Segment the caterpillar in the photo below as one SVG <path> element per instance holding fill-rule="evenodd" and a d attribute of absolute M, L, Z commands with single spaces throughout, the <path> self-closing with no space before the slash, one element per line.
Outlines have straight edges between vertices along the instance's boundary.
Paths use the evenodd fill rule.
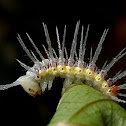
<path fill-rule="evenodd" d="M 119 71 L 115 76 L 111 78 L 107 78 L 106 76 L 109 71 L 114 65 L 117 61 L 121 59 L 126 54 L 125 49 L 126 51 L 126 47 L 115 56 L 110 63 L 105 62 L 102 68 L 100 70 L 96 65 L 96 63 L 101 52 L 103 43 L 105 39 L 109 29 L 105 29 L 100 39 L 99 43 L 93 56 L 92 55 L 92 48 L 91 48 L 89 61 L 87 64 L 84 60 L 85 53 L 86 49 L 86 44 L 90 25 L 88 25 L 84 36 L 84 26 L 81 27 L 81 30 L 79 46 L 79 51 L 78 56 L 76 50 L 78 34 L 80 25 L 80 21 L 78 21 L 76 25 L 73 40 L 71 46 L 70 54 L 68 57 L 68 53 L 67 50 L 65 46 L 66 30 L 66 25 L 65 25 L 62 39 L 62 43 L 60 42 L 58 29 L 56 26 L 56 32 L 58 48 L 59 55 L 57 56 L 56 52 L 53 47 L 52 49 L 51 41 L 48 30 L 46 24 L 42 23 L 43 25 L 45 35 L 47 44 L 48 46 L 48 50 L 43 44 L 43 47 L 47 55 L 48 59 L 44 58 L 44 57 L 39 50 L 27 32 L 26 34 L 27 36 L 35 50 L 40 57 L 41 61 L 37 59 L 36 55 L 31 51 L 28 50 L 21 37 L 18 33 L 17 38 L 23 49 L 34 64 L 32 67 L 29 66 L 17 59 L 17 60 L 22 67 L 27 71 L 25 75 L 20 77 L 15 81 L 13 83 L 4 85 L 0 85 L 0 90 L 4 90 L 14 86 L 21 85 L 27 93 L 31 95 L 32 96 L 36 96 L 42 94 L 40 93 L 44 93 L 45 89 L 46 89 L 50 90 L 52 86 L 53 81 L 55 77 L 59 77 L 64 78 L 63 87 L 64 88 L 66 89 L 69 85 L 74 83 L 79 84 L 85 84 L 90 86 L 101 92 L 109 98 L 115 101 L 119 102 L 126 103 L 126 101 L 122 99 L 121 99 L 117 96 L 121 96 L 126 97 L 126 94 L 119 93 L 118 91 L 124 89 L 126 89 L 126 85 L 125 83 L 121 85 L 115 85 L 115 82 L 122 78 L 126 76 L 126 70 L 122 72 Z"/>

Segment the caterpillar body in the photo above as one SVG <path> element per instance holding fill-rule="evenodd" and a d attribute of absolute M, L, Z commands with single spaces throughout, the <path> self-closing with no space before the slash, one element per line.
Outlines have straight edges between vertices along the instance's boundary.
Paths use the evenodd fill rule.
<path fill-rule="evenodd" d="M 53 81 L 56 77 L 60 77 L 65 79 L 63 83 L 63 88 L 67 88 L 70 84 L 74 83 L 79 84 L 86 84 L 98 90 L 111 99 L 115 101 L 120 102 L 126 103 L 126 101 L 122 99 L 118 98 L 118 96 L 121 96 L 126 97 L 126 94 L 119 93 L 118 90 L 125 89 L 126 89 L 126 84 L 124 84 L 117 86 L 116 87 L 115 82 L 122 78 L 126 76 L 126 70 L 122 72 L 119 71 L 113 78 L 108 78 L 107 80 L 106 76 L 108 72 L 114 64 L 126 54 L 125 49 L 126 51 L 126 47 L 114 57 L 112 61 L 109 63 L 105 62 L 101 70 L 96 66 L 96 61 L 97 61 L 102 48 L 102 45 L 104 41 L 108 31 L 108 29 L 105 29 L 94 54 L 92 57 L 92 49 L 91 47 L 90 55 L 90 59 L 89 63 L 84 62 L 84 58 L 86 47 L 86 43 L 88 36 L 89 28 L 89 24 L 86 31 L 85 36 L 84 35 L 84 29 L 83 25 L 81 29 L 79 53 L 77 57 L 77 54 L 76 49 L 78 33 L 80 24 L 79 20 L 76 25 L 75 30 L 74 37 L 71 46 L 70 54 L 68 58 L 68 55 L 67 50 L 65 46 L 66 30 L 66 26 L 65 24 L 62 43 L 60 42 L 58 30 L 57 26 L 56 28 L 56 32 L 58 47 L 59 55 L 58 57 L 55 51 L 51 46 L 51 42 L 48 31 L 47 26 L 43 23 L 44 30 L 48 47 L 48 50 L 43 44 L 43 47 L 49 59 L 45 59 L 33 41 L 27 33 L 26 34 L 34 48 L 40 57 L 42 61 L 39 61 L 33 52 L 28 50 L 19 34 L 18 33 L 17 38 L 22 47 L 28 56 L 32 61 L 34 63 L 33 67 L 28 66 L 22 62 L 18 60 L 17 60 L 20 64 L 21 66 L 27 70 L 26 75 L 20 77 L 14 82 L 10 84 L 2 85 L 0 85 L 0 90 L 8 89 L 9 88 L 14 86 L 21 85 L 27 93 L 31 95 L 31 96 L 35 96 L 41 94 L 41 92 L 45 93 L 44 92 L 46 88 L 51 89 Z"/>

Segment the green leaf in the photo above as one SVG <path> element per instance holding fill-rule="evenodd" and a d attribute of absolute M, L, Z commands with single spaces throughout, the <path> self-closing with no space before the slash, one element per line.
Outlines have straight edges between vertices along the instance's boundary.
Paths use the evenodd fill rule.
<path fill-rule="evenodd" d="M 61 123 L 60 124 L 60 126 L 63 126 L 72 126 L 76 124 L 76 126 L 81 126 L 79 125 L 88 126 L 126 126 L 126 111 L 117 103 L 111 100 L 105 96 L 100 92 L 88 86 L 83 84 L 83 85 L 72 84 L 65 92 L 62 97 L 60 101 L 57 109 L 55 114 L 54 115 L 48 126 L 59 126 L 55 124 Z M 65 125 L 61 125 L 62 122 Z"/>

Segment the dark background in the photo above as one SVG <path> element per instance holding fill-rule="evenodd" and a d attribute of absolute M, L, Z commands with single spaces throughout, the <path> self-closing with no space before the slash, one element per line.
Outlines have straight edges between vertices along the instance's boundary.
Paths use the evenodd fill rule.
<path fill-rule="evenodd" d="M 26 36 L 25 32 L 28 32 L 31 37 L 39 48 L 44 56 L 46 56 L 41 44 L 45 44 L 45 39 L 43 30 L 42 23 L 43 22 L 47 24 L 52 42 L 52 46 L 57 50 L 57 45 L 56 41 L 55 28 L 56 24 L 58 26 L 61 39 L 62 39 L 63 29 L 65 24 L 67 25 L 66 46 L 69 50 L 70 48 L 75 26 L 77 21 L 80 20 L 82 25 L 86 26 L 86 28 L 89 23 L 91 25 L 86 49 L 86 61 L 88 61 L 90 47 L 93 47 L 93 53 L 97 46 L 99 40 L 105 28 L 109 28 L 109 32 L 103 45 L 103 48 L 97 64 L 100 69 L 106 60 L 111 61 L 112 57 L 113 57 L 126 46 L 126 0 L 121 0 L 117 2 L 114 0 L 103 0 L 99 1 L 95 0 L 72 1 L 68 2 L 62 1 L 53 2 L 41 0 L 0 0 L 0 83 L 5 84 L 10 83 L 14 81 L 19 77 L 25 74 L 25 70 L 16 62 L 16 58 L 20 60 L 28 65 L 33 65 L 29 58 L 28 58 L 20 45 L 16 38 L 18 32 L 29 49 L 33 49 L 31 45 Z M 11 125 L 16 126 L 22 125 L 33 126 L 44 126 L 48 124 L 53 115 L 56 110 L 57 105 L 61 95 L 60 95 L 62 87 L 62 79 L 57 79 L 54 83 L 51 91 L 47 91 L 42 95 L 35 98 L 31 97 L 23 90 L 21 86 L 14 87 L 4 91 L 0 91 L 0 126 L 7 126 Z M 109 77 L 111 77 L 122 68 L 123 71 L 126 67 L 126 58 L 124 57 L 113 67 L 109 73 Z M 124 83 L 125 79 L 124 77 L 120 83 Z M 126 105 L 120 104 L 124 107 Z"/>

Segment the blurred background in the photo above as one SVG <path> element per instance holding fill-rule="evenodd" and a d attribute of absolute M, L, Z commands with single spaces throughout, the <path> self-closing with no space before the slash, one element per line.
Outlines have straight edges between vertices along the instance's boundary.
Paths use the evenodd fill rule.
<path fill-rule="evenodd" d="M 43 55 L 46 57 L 46 55 L 42 47 L 42 43 L 46 45 L 42 22 L 47 24 L 52 42 L 52 46 L 57 50 L 57 45 L 55 31 L 55 26 L 58 25 L 60 36 L 61 41 L 65 23 L 67 25 L 66 46 L 69 52 L 70 47 L 74 32 L 75 26 L 77 21 L 80 20 L 82 25 L 86 28 L 89 23 L 90 27 L 89 35 L 86 48 L 86 53 L 85 60 L 88 61 L 91 46 L 94 52 L 96 48 L 104 29 L 109 27 L 109 31 L 103 46 L 103 48 L 98 60 L 97 65 L 101 68 L 103 64 L 106 60 L 111 61 L 112 57 L 113 57 L 126 46 L 126 1 L 124 0 L 117 1 L 111 0 L 103 0 L 99 1 L 97 0 L 93 1 L 89 0 L 67 2 L 63 1 L 54 2 L 56 1 L 34 0 L 0 0 L 0 84 L 5 84 L 10 83 L 14 81 L 19 77 L 25 74 L 26 71 L 20 66 L 16 59 L 20 60 L 28 65 L 32 66 L 33 64 L 30 60 L 26 55 L 16 38 L 18 32 L 19 33 L 27 46 L 31 50 L 33 49 L 25 33 L 28 32 L 31 37 L 39 48 Z M 61 96 L 62 83 L 62 79 L 56 79 L 53 84 L 53 87 L 51 91 L 47 91 L 40 96 L 34 98 L 30 96 L 23 90 L 21 86 L 14 87 L 4 91 L 0 91 L 0 116 L 1 114 L 0 123 L 1 126 L 7 126 L 11 125 L 16 126 L 22 125 L 33 126 L 46 126 L 49 122 L 56 110 L 56 107 Z M 124 57 L 114 66 L 108 74 L 110 78 L 111 77 L 120 70 L 126 70 L 126 58 Z M 125 78 L 123 78 L 118 84 L 125 82 Z M 125 108 L 126 108 L 124 104 L 120 104 Z"/>

